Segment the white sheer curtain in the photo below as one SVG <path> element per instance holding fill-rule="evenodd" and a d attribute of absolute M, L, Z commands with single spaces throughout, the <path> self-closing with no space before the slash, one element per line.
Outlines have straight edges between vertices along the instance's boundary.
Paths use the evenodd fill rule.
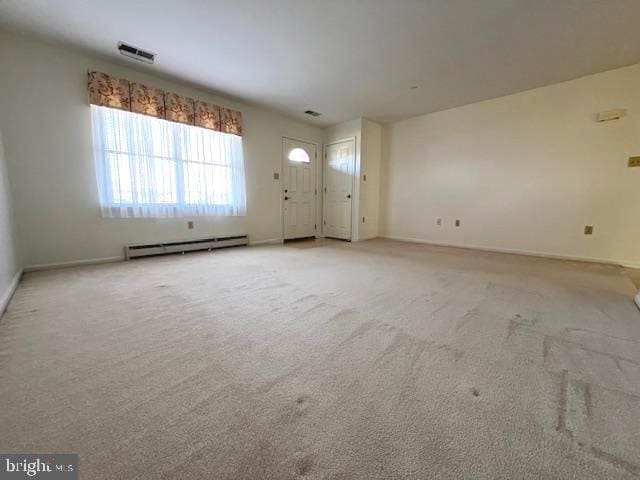
<path fill-rule="evenodd" d="M 246 214 L 246 201 L 242 137 L 186 125 L 110 108 L 91 105 L 94 150 L 100 203 L 103 217 L 169 217 L 192 216 L 242 216 Z"/>

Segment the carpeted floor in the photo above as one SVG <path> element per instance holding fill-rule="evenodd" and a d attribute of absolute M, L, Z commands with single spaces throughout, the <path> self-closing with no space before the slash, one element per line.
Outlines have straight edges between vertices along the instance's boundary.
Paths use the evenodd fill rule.
<path fill-rule="evenodd" d="M 31 274 L 26 275 L 0 325 L 0 452 L 77 452 L 79 456 L 82 479 L 429 479 L 433 478 L 514 479 L 626 479 L 640 476 L 640 313 L 631 300 L 637 290 L 621 268 L 408 244 L 383 239 L 355 244 L 328 242 L 310 245 L 241 248 Z"/>

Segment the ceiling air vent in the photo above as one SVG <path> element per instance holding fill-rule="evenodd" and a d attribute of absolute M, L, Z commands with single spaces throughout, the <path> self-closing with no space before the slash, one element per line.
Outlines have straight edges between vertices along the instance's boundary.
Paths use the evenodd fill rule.
<path fill-rule="evenodd" d="M 124 43 L 119 41 L 118 45 L 118 49 L 120 53 L 131 58 L 147 63 L 154 64 L 155 54 Z"/>
<path fill-rule="evenodd" d="M 311 116 L 316 117 L 320 116 L 321 114 L 318 112 L 311 110 L 306 110 L 304 113 Z"/>

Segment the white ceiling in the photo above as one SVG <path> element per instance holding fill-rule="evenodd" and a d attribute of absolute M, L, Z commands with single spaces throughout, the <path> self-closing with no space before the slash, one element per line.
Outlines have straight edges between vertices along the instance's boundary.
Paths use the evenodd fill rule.
<path fill-rule="evenodd" d="M 33 34 L 124 60 L 116 51 L 116 42 L 123 41 L 157 53 L 157 63 L 149 68 L 234 97 L 259 104 L 322 126 L 362 116 L 384 122 L 488 99 L 562 81 L 640 61 L 640 43 L 637 32 L 640 21 L 640 0 L 206 0 L 0 0 L 0 27 Z M 324 114 L 316 120 L 301 113 L 308 108 Z"/>

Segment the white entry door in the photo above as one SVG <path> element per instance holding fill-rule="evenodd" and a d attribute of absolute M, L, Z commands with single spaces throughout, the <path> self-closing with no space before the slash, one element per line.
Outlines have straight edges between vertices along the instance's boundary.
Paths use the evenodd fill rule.
<path fill-rule="evenodd" d="M 315 236 L 316 226 L 316 145 L 287 138 L 283 138 L 283 221 L 284 239 L 291 239 Z"/>
<path fill-rule="evenodd" d="M 324 177 L 323 231 L 325 236 L 335 238 L 351 240 L 352 218 L 352 202 L 355 162 L 355 139 L 339 142 L 325 146 Z"/>

